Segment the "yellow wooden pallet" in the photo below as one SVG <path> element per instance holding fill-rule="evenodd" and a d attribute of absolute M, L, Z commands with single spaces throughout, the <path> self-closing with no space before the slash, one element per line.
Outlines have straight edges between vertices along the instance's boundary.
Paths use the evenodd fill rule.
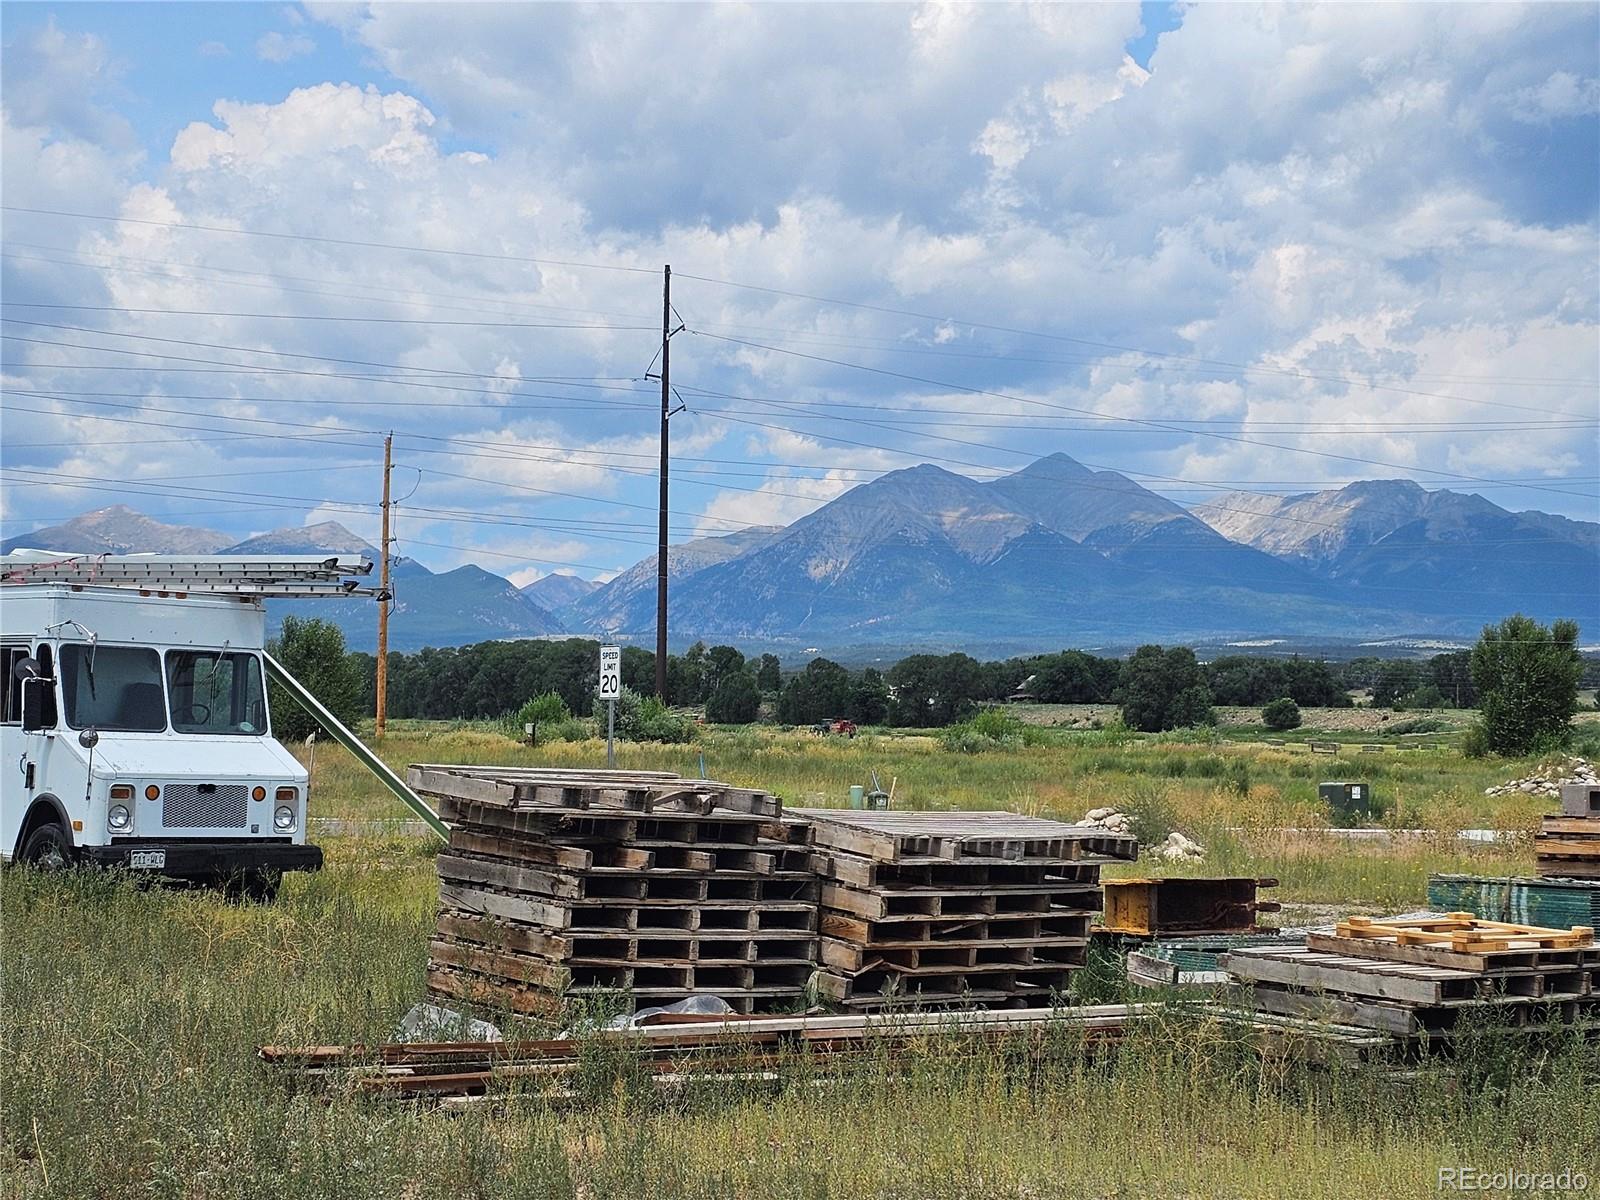
<path fill-rule="evenodd" d="M 1465 953 L 1537 949 L 1568 949 L 1593 945 L 1595 941 L 1593 927 L 1574 926 L 1566 930 L 1483 920 L 1470 913 L 1456 912 L 1439 917 L 1382 921 L 1361 917 L 1351 917 L 1337 924 L 1338 937 L 1380 940 L 1403 946 L 1435 946 Z"/>

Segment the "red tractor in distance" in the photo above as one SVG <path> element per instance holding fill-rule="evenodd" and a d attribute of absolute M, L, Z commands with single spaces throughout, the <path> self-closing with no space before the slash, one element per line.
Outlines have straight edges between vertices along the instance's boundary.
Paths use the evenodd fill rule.
<path fill-rule="evenodd" d="M 818 735 L 839 734 L 853 738 L 856 734 L 857 728 L 854 722 L 844 719 L 826 719 L 817 723 L 813 728 Z"/>

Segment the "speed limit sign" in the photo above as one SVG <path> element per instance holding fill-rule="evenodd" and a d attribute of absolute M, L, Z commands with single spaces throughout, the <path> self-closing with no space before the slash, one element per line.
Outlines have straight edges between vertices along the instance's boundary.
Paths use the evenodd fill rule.
<path fill-rule="evenodd" d="M 621 695 L 620 647 L 614 646 L 601 646 L 600 651 L 600 660 L 598 697 L 605 700 L 614 700 Z"/>

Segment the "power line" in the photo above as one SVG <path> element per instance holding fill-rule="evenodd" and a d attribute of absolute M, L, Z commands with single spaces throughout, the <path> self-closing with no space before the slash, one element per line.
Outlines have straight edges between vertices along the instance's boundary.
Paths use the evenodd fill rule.
<path fill-rule="evenodd" d="M 196 223 L 160 221 L 149 219 L 7 205 L 0 205 L 0 210 L 64 218 L 180 229 L 224 235 L 243 236 L 459 257 L 524 264 L 654 275 L 653 269 L 613 264 L 606 264 L 380 242 L 204 225 Z"/>
<path fill-rule="evenodd" d="M 869 303 L 830 298 L 801 292 L 747 284 L 684 273 L 681 277 L 699 282 L 796 298 L 816 303 L 835 305 L 907 317 L 943 325 L 955 325 L 1076 344 L 1112 351 L 1221 367 L 1248 373 L 1263 373 L 1322 382 L 1349 382 L 1338 377 L 1322 376 L 1309 372 L 1236 363 L 1039 331 L 928 314 Z M 1536 412 L 1546 411 L 1497 402 L 1442 395 L 1380 385 L 1364 384 L 1371 388 L 1473 403 L 1493 404 Z"/>
<path fill-rule="evenodd" d="M 265 313 L 230 312 L 211 310 L 142 308 L 80 305 L 17 301 L 6 299 L 3 304 L 13 307 L 77 311 L 118 313 L 132 315 L 163 315 L 256 320 L 280 320 L 486 328 L 565 330 L 651 331 L 651 326 L 606 324 L 602 323 L 472 321 L 322 314 Z M 98 333 L 114 331 L 91 330 Z"/>
<path fill-rule="evenodd" d="M 890 370 L 773 347 L 691 329 L 700 335 L 751 347 L 919 383 L 1007 400 L 1075 412 L 1081 415 L 1104 416 L 1093 411 L 966 385 L 930 379 Z M 1429 474 L 1466 481 L 1483 482 L 1478 477 L 1423 467 L 1408 467 L 1376 460 L 1268 442 L 1205 430 L 1192 431 L 1160 422 L 1140 418 L 1112 416 L 1106 419 L 1134 423 L 1151 428 L 1250 445 L 1398 470 L 1421 470 Z M 1529 484 L 1531 490 L 1554 491 L 1558 494 L 1570 494 Z"/>

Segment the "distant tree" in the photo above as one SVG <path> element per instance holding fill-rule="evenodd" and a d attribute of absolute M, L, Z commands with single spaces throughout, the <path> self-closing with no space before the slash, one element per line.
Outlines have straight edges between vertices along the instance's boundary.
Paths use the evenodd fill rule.
<path fill-rule="evenodd" d="M 841 715 L 846 711 L 850 697 L 851 681 L 848 671 L 841 665 L 825 658 L 817 658 L 810 661 L 804 670 L 791 676 L 780 695 L 778 709 L 779 720 L 786 724 L 809 724 Z"/>
<path fill-rule="evenodd" d="M 1120 664 L 1115 659 L 1101 658 L 1076 650 L 1069 650 L 1058 654 L 1044 656 L 1035 663 L 1031 690 L 1035 699 L 1045 703 L 1108 703 L 1117 685 Z"/>
<path fill-rule="evenodd" d="M 890 691 L 881 671 L 868 667 L 852 682 L 847 716 L 859 725 L 880 725 L 888 722 L 890 709 Z"/>
<path fill-rule="evenodd" d="M 1403 699 L 1403 707 L 1407 709 L 1439 709 L 1447 706 L 1446 697 L 1431 680 L 1426 680 Z"/>
<path fill-rule="evenodd" d="M 706 697 L 706 648 L 703 641 L 696 641 L 682 656 L 669 655 L 667 669 L 667 699 L 672 705 L 695 705 L 703 703 Z"/>
<path fill-rule="evenodd" d="M 621 671 L 623 685 L 641 695 L 654 693 L 654 653 L 639 647 L 626 646 L 621 648 Z"/>
<path fill-rule="evenodd" d="M 1299 727 L 1302 721 L 1299 707 L 1293 699 L 1288 697 L 1282 697 L 1266 704 L 1262 709 L 1262 719 L 1267 729 L 1277 731 L 1284 731 Z"/>
<path fill-rule="evenodd" d="M 1488 750 L 1501 755 L 1518 756 L 1545 751 L 1561 744 L 1569 736 L 1583 665 L 1577 646 L 1579 627 L 1573 620 L 1557 620 L 1548 628 L 1518 613 L 1495 626 L 1486 626 L 1471 653 L 1472 676 L 1478 691 L 1483 730 Z"/>
<path fill-rule="evenodd" d="M 1260 656 L 1232 655 L 1213 659 L 1205 668 L 1214 703 L 1238 706 L 1263 705 L 1278 697 L 1288 697 L 1300 705 L 1324 707 L 1346 706 L 1350 703 L 1343 687 L 1325 661 L 1295 657 L 1284 659 Z"/>
<path fill-rule="evenodd" d="M 715 690 L 708 699 L 706 705 L 706 717 L 708 721 L 723 724 L 747 724 L 756 720 L 759 713 L 761 695 L 754 676 L 746 670 L 737 670 L 722 676 Z"/>
<path fill-rule="evenodd" d="M 1028 660 L 1020 658 L 986 661 L 981 663 L 975 699 L 982 701 L 1003 701 L 1020 687 L 1029 673 Z"/>
<path fill-rule="evenodd" d="M 268 652 L 343 723 L 350 726 L 360 719 L 363 682 L 360 665 L 346 654 L 343 634 L 337 626 L 323 620 L 286 616 L 278 638 L 267 645 Z M 270 699 L 273 733 L 283 740 L 303 740 L 321 724 L 281 687 L 270 684 Z"/>
<path fill-rule="evenodd" d="M 1372 703 L 1378 707 L 1390 707 L 1400 705 L 1409 694 L 1416 690 L 1422 679 L 1422 668 L 1417 664 L 1407 660 L 1396 659 L 1384 662 L 1378 671 L 1372 687 Z"/>
<path fill-rule="evenodd" d="M 781 665 L 777 655 L 766 653 L 759 657 L 756 673 L 756 679 L 759 689 L 765 694 L 777 694 L 782 687 Z"/>
<path fill-rule="evenodd" d="M 1344 663 L 1340 672 L 1341 682 L 1346 689 L 1369 689 L 1375 686 L 1378 674 L 1386 660 L 1371 656 L 1360 656 Z"/>
<path fill-rule="evenodd" d="M 705 654 L 703 673 L 703 694 L 708 702 L 725 678 L 744 670 L 746 663 L 745 655 L 734 647 L 727 645 L 712 646 Z"/>
<path fill-rule="evenodd" d="M 1146 645 L 1138 648 L 1123 665 L 1119 690 L 1123 721 L 1131 728 L 1148 732 L 1206 724 L 1212 721 L 1211 698 L 1203 672 L 1192 650 L 1185 646 L 1165 650 L 1159 645 Z"/>
<path fill-rule="evenodd" d="M 1472 653 L 1469 649 L 1436 655 L 1429 662 L 1428 666 L 1433 686 L 1437 688 L 1448 706 L 1458 708 L 1472 708 L 1477 706 L 1478 700 L 1476 686 L 1473 681 L 1471 667 Z"/>
<path fill-rule="evenodd" d="M 977 661 L 962 652 L 948 655 L 913 655 L 898 661 L 886 676 L 894 695 L 890 716 L 896 724 L 917 727 L 937 727 L 952 724 L 972 713 L 982 685 L 982 668 Z"/>

